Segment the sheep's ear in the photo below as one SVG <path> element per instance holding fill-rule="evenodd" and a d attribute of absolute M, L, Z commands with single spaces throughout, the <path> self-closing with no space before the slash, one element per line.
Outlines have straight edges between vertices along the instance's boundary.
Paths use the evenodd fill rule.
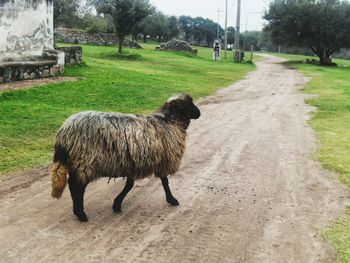
<path fill-rule="evenodd" d="M 186 108 L 183 104 L 182 101 L 177 100 L 179 99 L 175 99 L 168 102 L 163 106 L 161 110 L 164 115 L 165 115 L 166 119 L 182 119 L 184 115 L 185 117 Z"/>
<path fill-rule="evenodd" d="M 167 103 L 171 103 L 173 101 L 178 100 L 180 95 L 175 95 L 171 97 L 167 100 Z"/>
<path fill-rule="evenodd" d="M 186 93 L 180 93 L 182 94 L 175 95 L 169 98 L 167 102 L 169 103 L 169 102 L 177 100 L 179 101 L 183 101 L 188 103 L 192 103 L 193 101 L 192 97 Z"/>
<path fill-rule="evenodd" d="M 192 97 L 187 94 L 184 93 L 179 95 L 169 98 L 167 102 L 162 108 L 161 110 L 167 119 L 198 119 L 200 116 L 200 112 L 198 108 L 193 104 L 193 100 Z"/>

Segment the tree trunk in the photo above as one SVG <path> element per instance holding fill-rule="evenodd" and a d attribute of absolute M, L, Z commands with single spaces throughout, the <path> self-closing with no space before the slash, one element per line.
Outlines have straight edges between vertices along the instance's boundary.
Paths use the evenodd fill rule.
<path fill-rule="evenodd" d="M 124 36 L 119 36 L 118 41 L 118 53 L 121 54 L 122 54 L 123 47 L 123 43 L 125 38 Z"/>
<path fill-rule="evenodd" d="M 312 48 L 311 46 L 312 51 L 318 56 L 320 61 L 320 65 L 327 66 L 331 65 L 332 64 L 332 60 L 331 56 L 333 52 L 333 50 L 329 48 L 326 49 L 322 48 Z"/>
<path fill-rule="evenodd" d="M 320 60 L 320 65 L 327 66 L 331 65 L 332 61 L 331 57 L 328 56 L 328 58 L 326 55 L 322 54 L 323 55 L 318 55 L 318 56 Z"/>
<path fill-rule="evenodd" d="M 143 36 L 143 42 L 146 43 L 147 41 L 147 35 L 145 33 Z"/>
<path fill-rule="evenodd" d="M 161 43 L 161 35 L 158 35 L 158 43 Z"/>

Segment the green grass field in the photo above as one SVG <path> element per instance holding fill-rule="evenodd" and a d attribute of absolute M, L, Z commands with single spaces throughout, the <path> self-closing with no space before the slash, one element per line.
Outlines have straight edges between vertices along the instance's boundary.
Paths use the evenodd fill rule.
<path fill-rule="evenodd" d="M 225 87 L 244 77 L 247 72 L 255 69 L 254 65 L 248 64 L 237 65 L 229 61 L 215 62 L 211 60 L 211 49 L 200 48 L 198 57 L 179 53 L 175 53 L 154 51 L 154 45 L 146 45 L 144 50 L 139 51 L 126 49 L 127 55 L 121 58 L 116 58 L 116 47 L 102 47 L 83 45 L 84 66 L 73 66 L 65 71 L 65 76 L 72 76 L 82 78 L 78 81 L 55 84 L 23 90 L 4 92 L 0 92 L 0 175 L 46 164 L 51 160 L 55 133 L 66 117 L 74 113 L 85 110 L 111 111 L 141 113 L 148 113 L 157 109 L 171 95 L 182 92 L 188 92 L 195 98 L 211 94 L 220 88 Z"/>
<path fill-rule="evenodd" d="M 340 180 L 346 185 L 350 186 L 350 60 L 335 60 L 339 67 L 322 67 L 318 66 L 301 64 L 300 61 L 305 59 L 305 56 L 283 55 L 281 56 L 289 60 L 288 64 L 300 70 L 312 79 L 303 91 L 307 93 L 318 94 L 315 98 L 309 100 L 308 103 L 319 108 L 314 115 L 310 123 L 319 136 L 321 143 L 318 155 L 319 159 L 325 168 L 337 172 L 340 176 Z M 350 208 L 345 216 L 332 222 L 324 233 L 325 238 L 331 242 L 339 256 L 339 262 L 350 262 Z"/>

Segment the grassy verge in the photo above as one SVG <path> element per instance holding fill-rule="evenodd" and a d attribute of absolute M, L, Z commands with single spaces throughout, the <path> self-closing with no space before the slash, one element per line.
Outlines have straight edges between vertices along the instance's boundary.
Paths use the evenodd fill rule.
<path fill-rule="evenodd" d="M 321 142 L 321 146 L 318 155 L 319 159 L 325 168 L 337 172 L 340 176 L 340 180 L 346 185 L 350 186 L 350 60 L 335 60 L 339 67 L 322 67 L 318 66 L 301 64 L 300 61 L 306 58 L 305 56 L 282 55 L 289 60 L 288 64 L 300 70 L 306 75 L 311 77 L 311 81 L 306 87 L 304 91 L 308 93 L 317 94 L 318 96 L 312 99 L 308 100 L 308 104 L 318 107 L 318 111 L 314 114 L 310 124 L 318 134 Z M 339 256 L 339 262 L 350 262 L 350 209 L 348 208 L 345 216 L 332 222 L 324 233 L 325 238 L 331 242 Z"/>
<path fill-rule="evenodd" d="M 215 62 L 211 60 L 211 49 L 200 49 L 198 57 L 180 53 L 156 52 L 153 45 L 146 45 L 145 49 L 140 51 L 126 50 L 126 56 L 116 56 L 116 47 L 103 47 L 84 45 L 83 50 L 85 65 L 68 68 L 65 73 L 66 76 L 82 77 L 80 81 L 55 84 L 23 90 L 0 92 L 0 175 L 49 163 L 52 153 L 52 148 L 55 132 L 65 118 L 74 113 L 85 110 L 93 110 L 144 113 L 151 112 L 157 108 L 172 94 L 182 92 L 188 92 L 196 98 L 210 94 L 244 77 L 246 73 L 255 69 L 254 65 L 248 64 L 238 65 L 228 61 Z"/>

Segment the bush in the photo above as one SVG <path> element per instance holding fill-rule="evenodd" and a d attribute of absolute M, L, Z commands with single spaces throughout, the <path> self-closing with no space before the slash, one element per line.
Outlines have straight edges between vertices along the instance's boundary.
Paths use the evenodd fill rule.
<path fill-rule="evenodd" d="M 335 58 L 344 59 L 350 59 L 350 49 L 341 49 L 340 51 L 335 53 L 333 57 Z"/>
<path fill-rule="evenodd" d="M 85 15 L 83 18 L 83 23 L 86 31 L 90 33 L 105 32 L 107 32 L 107 22 L 104 17 L 99 16 Z"/>

